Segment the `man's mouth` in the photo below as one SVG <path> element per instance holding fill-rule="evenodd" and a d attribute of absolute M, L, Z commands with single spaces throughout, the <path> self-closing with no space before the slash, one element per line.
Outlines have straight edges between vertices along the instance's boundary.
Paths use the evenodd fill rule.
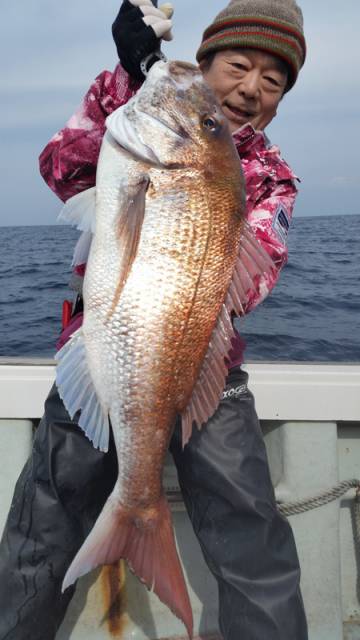
<path fill-rule="evenodd" d="M 225 102 L 223 106 L 224 106 L 232 113 L 235 118 L 235 119 L 244 120 L 251 120 L 254 116 L 255 115 L 254 111 L 250 111 L 243 108 L 237 107 L 234 106 L 226 102 Z"/>

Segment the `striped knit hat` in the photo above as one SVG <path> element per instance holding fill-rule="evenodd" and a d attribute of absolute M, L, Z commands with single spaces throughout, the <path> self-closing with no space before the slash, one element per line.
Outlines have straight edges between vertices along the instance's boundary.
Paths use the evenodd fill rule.
<path fill-rule="evenodd" d="M 229 48 L 254 48 L 268 52 L 282 59 L 288 65 L 289 75 L 288 90 L 294 85 L 300 69 L 304 64 L 306 53 L 306 47 L 303 29 L 303 16 L 301 10 L 294 0 L 231 0 L 228 6 L 217 15 L 214 21 L 204 32 L 202 42 L 196 56 L 198 63 L 210 53 Z"/>

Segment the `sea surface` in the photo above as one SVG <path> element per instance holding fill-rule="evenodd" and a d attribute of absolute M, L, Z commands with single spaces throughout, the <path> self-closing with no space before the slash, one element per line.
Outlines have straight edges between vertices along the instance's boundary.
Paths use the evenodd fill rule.
<path fill-rule="evenodd" d="M 289 260 L 275 289 L 267 300 L 237 325 L 247 342 L 246 361 L 283 361 L 360 362 L 360 216 L 354 216 L 308 217 L 294 219 L 289 238 Z M 70 274 L 70 263 L 78 232 L 67 226 L 0 227 L 0 356 L 53 357 L 55 344 L 60 329 L 62 300 L 73 297 L 67 286 Z"/>

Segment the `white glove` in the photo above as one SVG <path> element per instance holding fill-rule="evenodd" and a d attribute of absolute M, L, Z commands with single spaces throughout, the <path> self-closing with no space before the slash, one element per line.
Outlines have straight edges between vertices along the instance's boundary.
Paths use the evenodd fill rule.
<path fill-rule="evenodd" d="M 144 18 L 143 19 L 144 23 L 152 28 L 157 38 L 169 41 L 173 39 L 173 36 L 171 31 L 172 25 L 171 18 L 174 12 L 173 7 L 170 3 L 166 3 L 157 8 L 152 4 L 151 0 L 130 0 L 130 3 L 134 6 L 139 8 L 143 14 Z"/>

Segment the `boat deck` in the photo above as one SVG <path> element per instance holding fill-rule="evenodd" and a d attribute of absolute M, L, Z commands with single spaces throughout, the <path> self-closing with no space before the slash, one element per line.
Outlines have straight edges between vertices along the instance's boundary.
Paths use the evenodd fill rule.
<path fill-rule="evenodd" d="M 273 481 L 278 500 L 287 502 L 316 494 L 335 485 L 340 481 L 360 477 L 360 365 L 335 364 L 256 363 L 246 365 L 250 378 L 250 387 L 255 395 L 257 409 L 265 436 Z M 309 625 L 309 640 L 360 640 L 360 625 L 359 576 L 351 510 L 355 497 L 352 490 L 342 498 L 317 509 L 290 518 L 296 540 L 302 568 L 302 588 Z M 100 640 L 113 637 L 127 640 L 184 639 L 184 630 L 180 622 L 120 564 L 105 568 L 81 579 L 65 620 L 57 635 L 57 640 Z M 55 364 L 50 360 L 0 359 L 0 448 L 2 463 L 0 469 L 0 529 L 5 520 L 16 479 L 30 451 L 33 429 L 43 412 L 43 402 L 54 380 Z M 217 640 L 217 596 L 215 583 L 204 563 L 181 500 L 174 467 L 169 457 L 163 480 L 172 499 L 174 524 L 178 546 L 187 578 L 194 613 L 195 631 L 202 640 Z"/>

